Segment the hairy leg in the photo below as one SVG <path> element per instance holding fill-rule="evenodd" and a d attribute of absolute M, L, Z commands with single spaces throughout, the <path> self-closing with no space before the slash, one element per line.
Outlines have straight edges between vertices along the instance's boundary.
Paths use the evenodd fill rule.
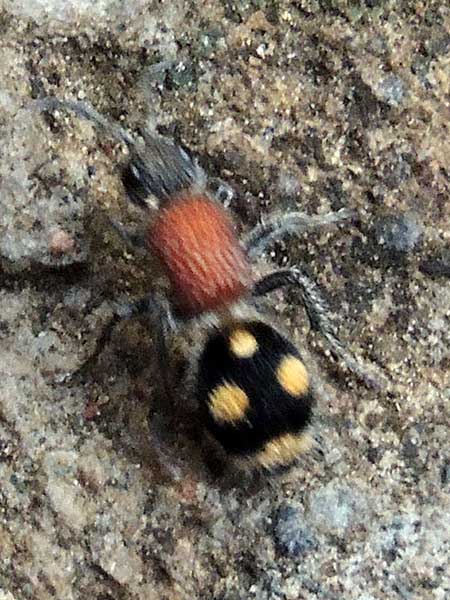
<path fill-rule="evenodd" d="M 157 350 L 159 366 L 166 393 L 168 382 L 168 358 L 167 337 L 171 331 L 174 331 L 178 325 L 167 304 L 162 301 L 155 295 L 150 295 L 131 303 L 116 305 L 112 316 L 104 326 L 101 333 L 96 341 L 94 351 L 83 363 L 80 368 L 71 374 L 71 378 L 83 376 L 93 367 L 104 348 L 109 342 L 115 327 L 119 322 L 144 315 L 148 315 L 150 321 L 155 335 L 155 343 Z"/>
<path fill-rule="evenodd" d="M 256 283 L 253 290 L 253 295 L 257 297 L 265 295 L 275 290 L 288 285 L 294 286 L 299 289 L 312 328 L 319 332 L 325 339 L 333 355 L 344 363 L 348 369 L 361 379 L 368 387 L 380 388 L 382 384 L 378 378 L 368 372 L 356 359 L 338 338 L 329 314 L 330 310 L 316 283 L 297 266 L 285 269 L 278 270 L 267 275 Z"/>
<path fill-rule="evenodd" d="M 297 235 L 326 225 L 335 224 L 350 220 L 355 217 L 356 213 L 349 209 L 344 208 L 335 212 L 331 212 L 323 215 L 310 215 L 300 212 L 275 213 L 269 216 L 243 237 L 243 243 L 248 255 L 250 259 L 256 259 L 273 241 L 281 239 L 289 235 Z"/>
<path fill-rule="evenodd" d="M 208 178 L 208 188 L 216 201 L 227 209 L 229 208 L 235 196 L 235 193 L 232 187 L 223 180 L 219 178 Z"/>
<path fill-rule="evenodd" d="M 137 232 L 125 226 L 121 223 L 113 219 L 109 218 L 108 220 L 111 226 L 119 236 L 126 244 L 131 250 L 145 250 L 147 246 L 147 242 L 145 234 L 142 232 Z"/>
<path fill-rule="evenodd" d="M 133 148 L 135 144 L 134 138 L 116 123 L 110 121 L 93 108 L 88 102 L 84 102 L 68 100 L 62 100 L 52 96 L 32 101 L 29 108 L 40 112 L 64 109 L 71 111 L 80 117 L 92 122 L 100 129 L 111 135 L 120 141 L 125 143 L 128 147 Z"/>

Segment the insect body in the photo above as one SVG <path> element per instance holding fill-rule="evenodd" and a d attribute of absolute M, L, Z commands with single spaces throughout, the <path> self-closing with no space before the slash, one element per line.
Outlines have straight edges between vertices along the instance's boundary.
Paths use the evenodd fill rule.
<path fill-rule="evenodd" d="M 222 206 L 205 195 L 189 194 L 169 199 L 159 210 L 148 230 L 148 245 L 162 263 L 172 287 L 174 306 L 183 319 L 201 318 L 212 311 L 216 316 L 216 323 L 207 336 L 205 344 L 196 358 L 196 395 L 203 422 L 209 433 L 231 457 L 250 461 L 266 470 L 287 466 L 308 446 L 309 437 L 306 432 L 311 416 L 313 402 L 307 371 L 296 348 L 271 326 L 259 321 L 248 320 L 234 314 L 233 306 L 250 297 L 255 282 L 251 265 L 236 235 L 232 221 Z"/>
<path fill-rule="evenodd" d="M 163 201 L 147 232 L 147 245 L 161 261 L 171 284 L 174 306 L 183 319 L 200 319 L 213 311 L 216 318 L 202 349 L 194 358 L 194 368 L 196 372 L 195 391 L 203 423 L 209 433 L 230 457 L 251 462 L 261 468 L 270 471 L 290 465 L 310 445 L 307 429 L 311 419 L 313 402 L 307 370 L 296 348 L 272 326 L 260 321 L 251 320 L 235 313 L 234 306 L 250 298 L 256 281 L 250 260 L 237 236 L 230 216 L 220 204 L 208 196 L 205 190 L 198 192 L 189 188 Z"/>
<path fill-rule="evenodd" d="M 206 196 L 190 195 L 171 199 L 159 212 L 149 229 L 148 240 L 149 246 L 162 262 L 172 286 L 175 304 L 183 318 L 200 318 L 206 313 L 213 311 L 218 315 L 215 327 L 211 331 L 196 361 L 196 394 L 203 422 L 210 434 L 222 447 L 228 455 L 238 459 L 246 459 L 267 470 L 289 465 L 307 447 L 309 438 L 305 432 L 311 419 L 312 399 L 307 371 L 296 348 L 271 326 L 259 321 L 248 320 L 234 315 L 232 306 L 250 295 L 254 283 L 251 266 L 237 237 L 229 216 L 219 204 Z"/>
<path fill-rule="evenodd" d="M 366 374 L 334 335 L 325 304 L 316 286 L 299 267 L 293 267 L 275 271 L 261 278 L 257 278 L 253 262 L 272 241 L 286 235 L 349 219 L 354 214 L 347 209 L 317 217 L 298 212 L 273 214 L 239 240 L 229 213 L 207 191 L 205 173 L 184 150 L 170 141 L 144 132 L 138 142 L 116 125 L 111 125 L 89 105 L 48 99 L 39 102 L 38 109 L 70 108 L 127 144 L 131 157 L 123 172 L 123 182 L 130 200 L 149 211 L 146 246 L 159 258 L 171 284 L 172 296 L 169 304 L 152 295 L 129 306 L 118 308 L 114 318 L 99 341 L 94 357 L 98 354 L 114 323 L 146 311 L 157 328 L 161 371 L 167 371 L 168 333 L 183 330 L 187 323 L 196 322 L 205 328 L 204 344 L 192 357 L 193 380 L 202 422 L 210 435 L 230 457 L 250 462 L 263 470 L 271 471 L 288 466 L 310 445 L 308 432 L 314 401 L 307 369 L 297 349 L 265 316 L 258 313 L 254 299 L 286 285 L 293 285 L 298 288 L 312 326 L 322 333 L 334 354 L 345 362 L 350 369 L 370 383 Z M 129 240 L 127 233 L 119 225 L 118 230 Z"/>

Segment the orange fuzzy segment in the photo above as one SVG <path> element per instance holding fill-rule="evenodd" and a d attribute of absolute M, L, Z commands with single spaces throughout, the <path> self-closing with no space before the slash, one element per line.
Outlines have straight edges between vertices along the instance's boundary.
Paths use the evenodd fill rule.
<path fill-rule="evenodd" d="M 238 299 L 251 285 L 251 274 L 247 259 L 234 230 L 232 222 L 223 208 L 216 203 L 203 196 L 192 196 L 175 199 L 165 208 L 161 209 L 149 230 L 149 243 L 152 250 L 161 261 L 165 268 L 180 309 L 191 316 L 205 311 L 217 309 Z"/>

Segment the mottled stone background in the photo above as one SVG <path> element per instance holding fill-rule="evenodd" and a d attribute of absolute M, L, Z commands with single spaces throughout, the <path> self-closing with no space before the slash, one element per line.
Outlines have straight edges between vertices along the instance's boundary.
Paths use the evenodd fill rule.
<path fill-rule="evenodd" d="M 181 0 L 0 0 L 0 497 L 0 599 L 140 599 L 441 600 L 450 598 L 450 466 L 449 443 L 450 357 L 450 8 L 444 0 L 274 0 L 189 2 Z M 28 109 L 30 100 L 48 95 L 85 100 L 132 130 L 143 124 L 179 139 L 196 153 L 212 179 L 223 179 L 235 192 L 230 206 L 245 231 L 272 208 L 300 207 L 314 215 L 350 206 L 360 217 L 353 223 L 278 245 L 269 258 L 280 264 L 301 262 L 324 289 L 340 326 L 340 334 L 354 352 L 388 379 L 385 390 L 369 390 L 334 364 L 308 326 L 296 292 L 275 296 L 273 305 L 291 336 L 307 351 L 320 393 L 315 430 L 321 446 L 287 477 L 250 490 L 225 483 L 207 470 L 188 421 L 164 419 L 155 408 L 156 372 L 151 332 L 141 321 L 120 326 L 95 367 L 80 380 L 63 380 L 90 354 L 115 298 L 137 298 L 155 279 L 151 264 L 127 251 L 108 224 L 108 215 L 139 224 L 139 213 L 127 207 L 117 167 L 126 159 L 123 148 L 71 114 L 39 114 Z"/>

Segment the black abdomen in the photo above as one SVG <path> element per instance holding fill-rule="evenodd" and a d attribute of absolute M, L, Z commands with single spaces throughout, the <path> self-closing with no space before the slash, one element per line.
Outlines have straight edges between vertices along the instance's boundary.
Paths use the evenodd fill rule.
<path fill-rule="evenodd" d="M 207 342 L 200 358 L 198 376 L 198 397 L 205 425 L 212 435 L 229 455 L 252 460 L 265 469 L 271 470 L 292 463 L 298 455 L 304 451 L 309 444 L 309 437 L 305 431 L 310 423 L 313 400 L 310 390 L 307 371 L 295 346 L 271 327 L 260 321 L 235 323 L 212 335 Z"/>

